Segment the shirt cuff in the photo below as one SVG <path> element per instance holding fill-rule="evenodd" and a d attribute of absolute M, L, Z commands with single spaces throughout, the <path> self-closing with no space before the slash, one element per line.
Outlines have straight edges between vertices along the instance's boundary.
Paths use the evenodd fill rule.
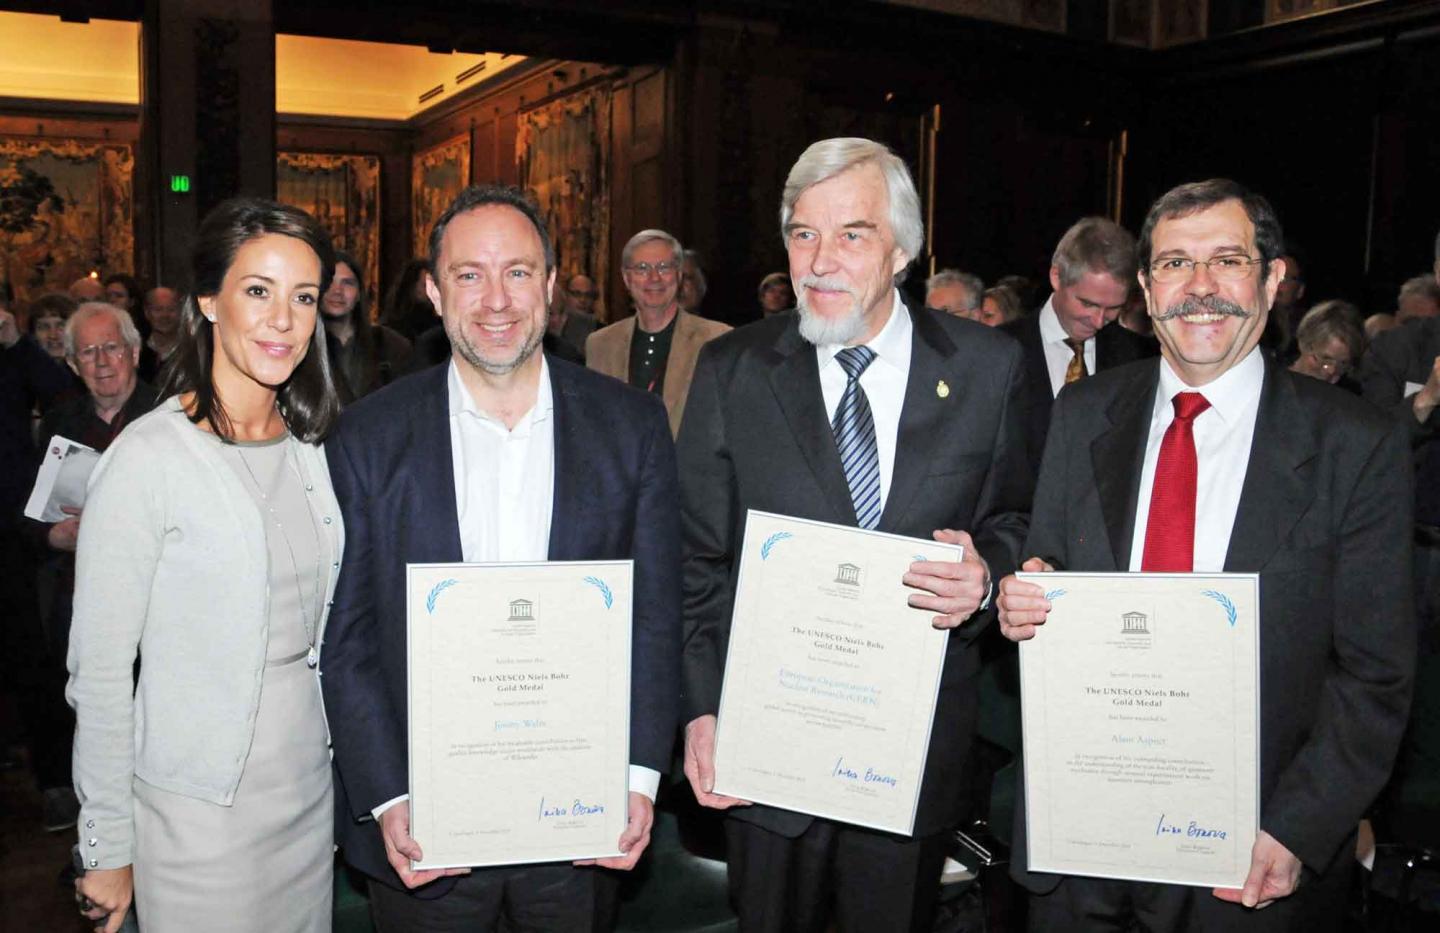
<path fill-rule="evenodd" d="M 653 802 L 657 795 L 661 776 L 659 772 L 647 767 L 631 764 L 629 768 L 629 791 L 642 794 Z"/>
<path fill-rule="evenodd" d="M 372 817 L 377 821 L 383 813 L 398 803 L 408 801 L 409 797 L 408 793 L 394 797 L 371 810 Z"/>
<path fill-rule="evenodd" d="M 995 587 L 993 579 L 987 581 L 987 591 L 985 596 L 977 608 L 976 613 L 987 610 L 991 606 L 995 593 Z"/>

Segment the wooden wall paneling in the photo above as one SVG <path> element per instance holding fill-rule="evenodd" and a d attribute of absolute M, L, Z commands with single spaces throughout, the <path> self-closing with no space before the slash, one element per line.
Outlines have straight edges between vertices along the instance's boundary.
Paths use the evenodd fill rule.
<path fill-rule="evenodd" d="M 632 71 L 614 87 L 612 100 L 611 195 L 611 225 L 610 280 L 602 289 L 605 295 L 607 320 L 617 320 L 629 314 L 629 301 L 621 276 L 621 252 L 626 241 L 639 230 L 656 227 L 667 229 L 674 227 L 676 219 L 671 212 L 679 197 L 670 187 L 670 177 L 666 170 L 667 140 L 667 70 L 659 67 Z"/>

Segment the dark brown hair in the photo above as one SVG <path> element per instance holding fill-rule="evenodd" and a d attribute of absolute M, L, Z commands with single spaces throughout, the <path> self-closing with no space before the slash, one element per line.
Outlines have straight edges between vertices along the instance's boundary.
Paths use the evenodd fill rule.
<path fill-rule="evenodd" d="M 298 208 L 262 198 L 242 197 L 221 202 L 205 218 L 198 229 L 192 261 L 192 282 L 182 308 L 179 341 L 166 370 L 160 397 L 194 393 L 194 406 L 187 416 L 196 424 L 207 421 L 215 434 L 226 441 L 232 440 L 231 425 L 213 385 L 214 326 L 200 311 L 198 299 L 217 295 L 239 249 L 249 241 L 271 233 L 297 238 L 310 247 L 320 259 L 322 272 L 317 302 L 317 321 L 307 354 L 279 390 L 276 403 L 289 432 L 302 442 L 317 443 L 326 436 L 338 417 L 340 406 L 331 376 L 323 323 L 319 319 L 318 297 L 328 289 L 335 262 L 329 235 L 311 216 Z"/>

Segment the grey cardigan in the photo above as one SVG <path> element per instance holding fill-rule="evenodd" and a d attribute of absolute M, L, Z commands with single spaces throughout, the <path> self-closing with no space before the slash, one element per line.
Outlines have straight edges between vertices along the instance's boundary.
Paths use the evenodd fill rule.
<path fill-rule="evenodd" d="M 92 474 L 78 539 L 74 612 L 67 663 L 70 674 L 66 694 L 77 715 L 73 771 L 80 807 L 80 847 L 88 868 L 121 868 L 133 862 L 132 781 L 137 778 L 161 789 L 227 806 L 233 802 L 253 736 L 268 640 L 269 564 L 263 516 L 214 443 L 190 423 L 174 397 L 128 427 L 102 457 Z M 330 535 L 337 565 L 343 546 L 343 529 L 322 447 L 291 440 L 300 470 Z M 332 571 L 324 611 L 315 635 L 319 645 L 338 574 Z M 139 684 L 132 697 L 132 667 L 138 645 L 143 661 Z"/>

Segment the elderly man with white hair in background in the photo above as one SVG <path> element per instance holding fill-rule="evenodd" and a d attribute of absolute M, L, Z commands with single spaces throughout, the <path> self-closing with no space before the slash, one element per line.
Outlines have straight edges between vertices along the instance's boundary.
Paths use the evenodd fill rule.
<path fill-rule="evenodd" d="M 108 303 L 86 302 L 67 319 L 64 332 L 65 360 L 86 385 L 86 394 L 52 407 L 41 421 L 38 437 L 41 451 L 47 450 L 55 437 L 63 437 L 103 452 L 127 425 L 156 406 L 156 390 L 137 378 L 142 338 L 128 313 Z M 66 508 L 67 518 L 51 523 L 24 519 L 25 533 L 36 551 L 43 554 L 55 581 L 53 597 L 44 614 L 45 658 L 38 670 L 30 672 L 38 679 L 35 701 L 45 726 L 34 742 L 34 767 L 43 795 L 45 829 L 55 832 L 73 826 L 78 809 L 70 773 L 70 756 L 75 718 L 64 698 L 65 666 L 74 584 L 74 557 L 82 510 Z"/>
<path fill-rule="evenodd" d="M 630 385 L 661 396 L 668 412 L 672 433 L 678 433 L 697 356 L 702 345 L 730 329 L 729 325 L 710 321 L 682 309 L 679 298 L 683 274 L 684 251 L 678 239 L 661 229 L 646 229 L 632 236 L 622 250 L 621 264 L 626 285 L 635 307 L 635 314 L 592 333 L 586 341 L 585 356 L 587 367 L 625 381 Z"/>
<path fill-rule="evenodd" d="M 973 320 L 980 321 L 985 291 L 983 281 L 977 276 L 954 269 L 944 269 L 929 278 L 926 283 L 925 307 Z"/>
<path fill-rule="evenodd" d="M 906 304 L 897 286 L 925 243 L 919 202 L 910 171 L 885 145 L 867 139 L 839 138 L 816 142 L 799 157 L 785 182 L 779 219 L 799 306 L 722 336 L 701 349 L 678 446 L 683 528 L 685 643 L 682 664 L 686 775 L 701 805 L 725 810 L 731 895 L 743 931 L 906 930 L 930 930 L 950 829 L 965 818 L 977 715 L 978 636 L 990 621 L 992 583 L 1013 568 L 1024 532 L 1032 487 L 1019 408 L 1023 363 L 1018 343 L 976 322 Z M 945 655 L 912 835 L 904 836 L 715 794 L 715 734 L 745 517 L 750 509 L 963 545 L 962 561 L 912 563 L 903 578 L 918 624 L 947 631 Z"/>

